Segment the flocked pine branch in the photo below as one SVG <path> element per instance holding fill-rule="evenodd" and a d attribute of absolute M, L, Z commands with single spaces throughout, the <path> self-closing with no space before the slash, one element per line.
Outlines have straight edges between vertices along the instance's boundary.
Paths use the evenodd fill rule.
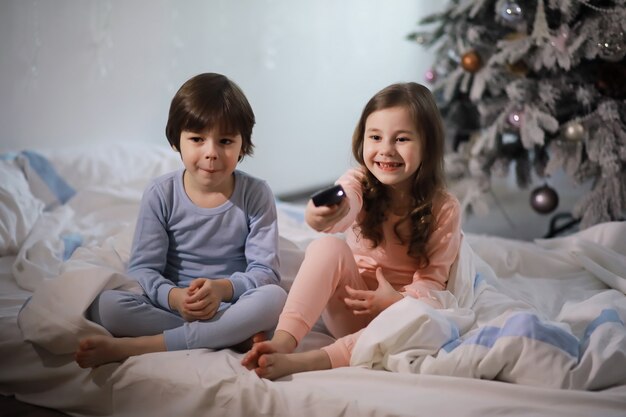
<path fill-rule="evenodd" d="M 467 178 L 475 186 L 469 193 L 468 206 L 475 205 L 488 190 L 491 175 L 506 175 L 514 162 L 518 185 L 523 187 L 532 183 L 531 170 L 536 176 L 553 175 L 560 169 L 578 183 L 591 183 L 591 190 L 574 206 L 573 215 L 580 220 L 583 228 L 602 221 L 624 219 L 626 207 L 626 0 L 451 0 L 443 12 L 426 17 L 419 25 L 432 28 L 409 34 L 409 38 L 435 51 L 436 59 L 430 72 L 431 88 L 437 97 L 446 122 L 451 151 L 448 160 L 453 162 L 454 176 Z"/>

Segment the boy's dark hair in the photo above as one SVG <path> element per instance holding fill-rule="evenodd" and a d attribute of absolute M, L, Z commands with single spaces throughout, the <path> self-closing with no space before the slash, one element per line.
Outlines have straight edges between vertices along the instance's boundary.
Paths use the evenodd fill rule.
<path fill-rule="evenodd" d="M 234 134 L 239 133 L 242 137 L 242 157 L 246 155 L 252 155 L 254 146 L 251 139 L 253 127 L 255 123 L 255 117 L 251 107 L 242 90 L 232 81 L 223 75 L 215 73 L 204 73 L 195 76 L 184 83 L 177 92 L 171 102 L 166 130 L 166 136 L 171 146 L 180 152 L 180 137 L 182 131 L 190 131 L 199 133 L 216 128 L 223 134 Z"/>

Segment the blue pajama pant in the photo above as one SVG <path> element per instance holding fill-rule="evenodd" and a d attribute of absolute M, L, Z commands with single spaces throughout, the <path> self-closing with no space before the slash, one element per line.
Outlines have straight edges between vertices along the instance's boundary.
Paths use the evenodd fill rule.
<path fill-rule="evenodd" d="M 187 322 L 176 312 L 164 309 L 153 304 L 146 295 L 116 290 L 104 290 L 89 307 L 89 319 L 105 327 L 114 337 L 133 337 L 163 334 L 167 351 L 201 348 L 219 349 L 233 346 L 246 340 L 260 331 L 273 331 L 276 325 L 287 296 L 285 291 L 278 285 L 270 284 L 246 291 L 235 303 L 222 302 L 216 315 L 212 319 Z"/>

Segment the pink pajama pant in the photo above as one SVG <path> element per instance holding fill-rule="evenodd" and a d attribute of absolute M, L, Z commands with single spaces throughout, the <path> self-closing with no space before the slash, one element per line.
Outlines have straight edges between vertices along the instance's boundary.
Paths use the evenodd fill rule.
<path fill-rule="evenodd" d="M 332 236 L 326 236 L 311 242 L 306 251 L 305 257 L 288 295 L 287 300 L 278 322 L 277 329 L 285 331 L 292 335 L 299 344 L 321 315 L 328 330 L 337 340 L 332 344 L 322 348 L 329 356 L 333 368 L 349 365 L 352 350 L 362 330 L 374 318 L 370 316 L 355 315 L 345 304 L 343 300 L 347 295 L 345 285 L 361 290 L 374 289 L 368 288 L 357 267 L 352 251 L 345 241 Z"/>

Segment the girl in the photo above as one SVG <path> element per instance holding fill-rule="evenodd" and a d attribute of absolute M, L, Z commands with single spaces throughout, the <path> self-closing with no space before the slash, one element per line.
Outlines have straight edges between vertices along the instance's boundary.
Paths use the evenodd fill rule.
<path fill-rule="evenodd" d="M 139 282 L 145 294 L 112 290 L 104 291 L 89 308 L 90 318 L 105 327 L 113 336 L 93 336 L 81 340 L 74 359 L 82 367 L 93 367 L 143 353 L 198 348 L 220 348 L 238 346 L 245 352 L 244 341 L 264 340 L 262 331 L 273 330 L 287 295 L 279 285 L 277 220 L 273 194 L 265 182 L 235 169 L 238 162 L 254 148 L 251 139 L 254 115 L 246 97 L 237 85 L 223 75 L 208 73 L 191 78 L 181 87 L 172 100 L 166 130 L 167 139 L 174 150 L 180 153 L 184 168 L 157 178 L 145 189 L 141 204 L 127 273 Z"/>
<path fill-rule="evenodd" d="M 307 223 L 317 231 L 332 233 L 346 231 L 346 241 L 330 236 L 320 238 L 309 245 L 303 262 L 289 294 L 272 340 L 256 342 L 241 363 L 262 377 L 273 379 L 296 372 L 326 369 L 349 365 L 352 350 L 363 328 L 382 311 L 405 296 L 420 298 L 435 307 L 441 307 L 430 292 L 445 289 L 450 268 L 457 255 L 461 241 L 460 208 L 458 200 L 445 190 L 443 171 L 444 133 L 440 115 L 432 95 L 428 89 L 416 83 L 393 84 L 377 93 L 366 105 L 353 135 L 352 152 L 361 167 L 347 172 L 336 182 L 343 186 L 348 198 L 330 207 L 315 207 L 309 200 L 305 216 Z M 293 353 L 298 344 L 315 323 L 320 314 L 336 342 L 319 350 Z"/>

